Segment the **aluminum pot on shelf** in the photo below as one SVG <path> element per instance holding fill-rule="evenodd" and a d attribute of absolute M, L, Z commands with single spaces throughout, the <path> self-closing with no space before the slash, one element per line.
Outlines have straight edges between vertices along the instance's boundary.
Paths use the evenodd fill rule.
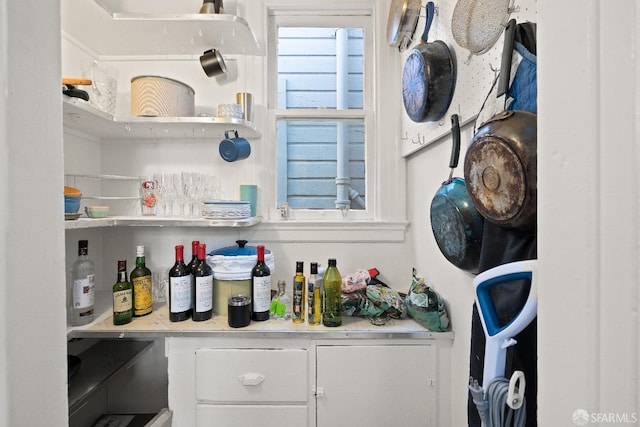
<path fill-rule="evenodd" d="M 195 116 L 195 91 L 188 85 L 180 81 L 166 77 L 149 75 L 132 77 L 131 82 L 131 115 L 136 116 L 159 117 L 191 117 Z"/>

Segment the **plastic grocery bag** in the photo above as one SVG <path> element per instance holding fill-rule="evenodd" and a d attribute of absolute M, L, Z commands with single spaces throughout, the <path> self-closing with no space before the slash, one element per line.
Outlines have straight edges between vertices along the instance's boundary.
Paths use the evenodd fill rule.
<path fill-rule="evenodd" d="M 437 292 L 430 286 L 425 281 L 424 277 L 418 277 L 414 268 L 412 283 L 408 294 L 405 300 L 408 313 L 411 317 L 431 331 L 438 332 L 443 332 L 448 330 L 450 322 L 443 300 Z"/>
<path fill-rule="evenodd" d="M 376 284 L 372 285 L 368 285 L 366 289 L 366 296 L 371 301 L 387 315 L 392 318 L 400 319 L 407 317 L 407 311 L 403 299 L 397 291 L 391 288 Z"/>
<path fill-rule="evenodd" d="M 369 285 L 363 290 L 346 294 L 342 293 L 342 303 L 344 315 L 355 316 L 372 317 L 387 316 L 391 318 L 401 319 L 407 316 L 406 308 L 403 299 L 397 291 L 391 288 L 378 284 Z"/>

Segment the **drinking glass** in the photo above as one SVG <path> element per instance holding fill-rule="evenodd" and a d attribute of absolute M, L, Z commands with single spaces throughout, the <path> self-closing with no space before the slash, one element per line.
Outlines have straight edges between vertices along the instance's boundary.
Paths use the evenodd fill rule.
<path fill-rule="evenodd" d="M 173 196 L 172 207 L 172 212 L 173 216 L 184 216 L 184 201 L 186 200 L 183 183 L 182 177 L 182 173 L 174 173 L 171 175 L 172 185 L 172 192 Z M 174 211 L 173 207 L 177 207 Z"/>
<path fill-rule="evenodd" d="M 170 182 L 170 175 L 166 173 L 154 173 L 154 178 L 157 183 L 157 191 L 158 203 L 161 211 L 160 215 L 165 216 L 170 216 L 170 206 L 169 202 L 170 190 L 171 183 Z"/>
<path fill-rule="evenodd" d="M 194 207 L 196 203 L 197 195 L 197 173 L 182 172 L 181 176 L 182 180 L 183 189 L 184 197 L 184 212 L 186 216 L 195 216 L 195 211 Z"/>

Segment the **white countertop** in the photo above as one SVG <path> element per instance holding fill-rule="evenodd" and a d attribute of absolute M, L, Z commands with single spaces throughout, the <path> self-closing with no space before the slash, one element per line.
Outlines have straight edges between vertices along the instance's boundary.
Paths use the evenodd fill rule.
<path fill-rule="evenodd" d="M 245 328 L 233 328 L 228 325 L 227 316 L 213 314 L 213 318 L 206 321 L 196 322 L 190 319 L 182 322 L 170 322 L 168 314 L 168 306 L 162 305 L 147 316 L 134 318 L 130 324 L 114 326 L 111 315 L 102 316 L 91 324 L 81 327 L 74 327 L 68 331 L 68 338 L 92 337 L 113 338 L 178 337 L 210 337 L 231 336 L 240 338 L 269 337 L 312 337 L 316 339 L 357 338 L 372 338 L 376 337 L 395 338 L 443 339 L 452 341 L 454 332 L 434 332 L 430 331 L 412 319 L 391 319 L 383 326 L 373 325 L 367 318 L 343 316 L 343 324 L 339 327 L 326 327 L 322 325 L 295 324 L 291 321 L 271 320 L 258 322 L 253 321 Z"/>

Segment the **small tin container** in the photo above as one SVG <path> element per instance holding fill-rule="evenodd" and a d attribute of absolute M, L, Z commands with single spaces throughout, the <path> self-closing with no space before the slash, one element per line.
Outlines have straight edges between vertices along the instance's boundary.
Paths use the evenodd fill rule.
<path fill-rule="evenodd" d="M 251 297 L 244 295 L 233 295 L 228 300 L 228 323 L 230 327 L 237 328 L 245 327 L 250 324 L 251 316 Z"/>

